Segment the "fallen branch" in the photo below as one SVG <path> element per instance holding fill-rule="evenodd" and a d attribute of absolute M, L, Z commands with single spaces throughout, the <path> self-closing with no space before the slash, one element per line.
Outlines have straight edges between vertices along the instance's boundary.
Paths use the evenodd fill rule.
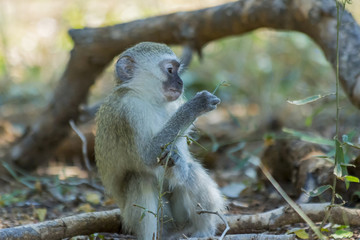
<path fill-rule="evenodd" d="M 240 215 L 226 216 L 230 227 L 229 233 L 241 233 L 256 232 L 268 230 L 274 230 L 279 227 L 289 224 L 301 223 L 305 221 L 289 206 L 284 206 L 267 212 L 250 215 Z M 334 206 L 331 210 L 330 222 L 337 224 L 355 226 L 360 226 L 360 209 L 351 209 L 339 206 Z M 330 203 L 314 203 L 312 204 L 300 204 L 299 206 L 310 219 L 314 222 L 321 222 Z M 224 228 L 224 226 L 220 226 L 220 230 Z"/>
<path fill-rule="evenodd" d="M 12 228 L 0 229 L 0 239 L 15 240 L 19 239 L 48 240 L 67 238 L 80 235 L 88 235 L 99 232 L 104 232 L 117 233 L 121 228 L 120 211 L 119 209 L 107 211 L 81 214 L 77 215 L 35 224 L 31 224 Z M 303 222 L 303 219 L 289 207 L 285 206 L 271 211 L 250 215 L 234 215 L 226 216 L 225 219 L 228 223 L 230 227 L 229 233 L 235 234 L 246 233 L 262 232 L 270 230 L 274 230 L 285 225 L 299 223 Z M 354 226 L 360 226 L 360 209 L 351 209 L 339 206 L 334 206 L 331 210 L 330 219 L 332 223 Z M 323 218 L 329 203 L 315 203 L 313 204 L 302 204 L 298 206 L 315 222 L 320 222 Z M 219 231 L 224 231 L 226 226 L 223 224 L 219 226 Z M 231 236 L 225 236 L 225 239 L 247 239 L 245 238 L 228 238 Z M 256 239 L 265 239 L 259 237 L 263 234 L 258 234 Z M 265 238 L 268 239 L 278 239 L 276 238 Z"/>
<path fill-rule="evenodd" d="M 228 235 L 223 239 L 226 240 L 250 240 L 248 239 L 255 240 L 296 240 L 295 235 L 280 235 L 260 234 L 238 234 L 236 235 Z M 208 237 L 206 238 L 189 238 L 185 240 L 219 240 L 219 238 L 217 237 Z"/>
<path fill-rule="evenodd" d="M 121 229 L 120 214 L 120 210 L 115 210 L 90 213 L 85 213 L 77 215 L 44 222 L 20 226 L 12 228 L 0 229 L 0 239 L 13 240 L 21 240 L 25 239 L 38 240 L 56 240 L 81 235 L 89 235 L 98 232 L 117 232 Z"/>

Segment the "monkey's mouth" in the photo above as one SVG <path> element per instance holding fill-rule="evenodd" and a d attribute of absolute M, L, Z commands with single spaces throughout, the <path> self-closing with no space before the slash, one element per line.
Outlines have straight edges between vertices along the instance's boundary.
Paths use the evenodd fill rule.
<path fill-rule="evenodd" d="M 172 88 L 169 88 L 171 89 L 167 89 L 169 90 L 165 92 L 165 96 L 168 102 L 169 101 L 174 101 L 179 98 L 182 93 L 182 88 L 181 90 Z"/>

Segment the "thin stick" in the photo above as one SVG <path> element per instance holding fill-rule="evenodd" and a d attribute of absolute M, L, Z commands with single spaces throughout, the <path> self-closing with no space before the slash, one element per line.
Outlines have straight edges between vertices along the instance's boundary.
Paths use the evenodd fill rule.
<path fill-rule="evenodd" d="M 227 81 L 223 80 L 220 82 L 219 82 L 212 93 L 214 96 L 216 92 L 220 86 L 228 86 L 228 85 Z"/>
<path fill-rule="evenodd" d="M 314 223 L 304 212 L 285 192 L 281 187 L 279 184 L 272 176 L 265 166 L 264 166 L 260 161 L 259 166 L 262 171 L 267 178 L 272 184 L 278 192 L 284 199 L 299 215 L 310 227 L 320 239 L 325 239 L 324 235 L 321 233 L 319 229 Z"/>
<path fill-rule="evenodd" d="M 82 142 L 82 151 L 84 159 L 85 164 L 87 169 L 89 173 L 93 172 L 92 171 L 92 168 L 89 161 L 87 150 L 87 140 L 84 134 L 79 130 L 75 124 L 75 122 L 71 119 L 69 122 L 69 123 L 71 127 L 76 133 L 78 135 Z"/>
<path fill-rule="evenodd" d="M 213 214 L 218 216 L 224 223 L 226 227 L 222 234 L 219 238 L 219 240 L 223 240 L 226 234 L 230 228 L 227 221 L 224 218 L 218 211 L 212 211 L 204 210 L 199 203 L 198 205 L 202 210 L 197 211 L 197 214 L 202 214 L 206 213 L 207 214 Z"/>

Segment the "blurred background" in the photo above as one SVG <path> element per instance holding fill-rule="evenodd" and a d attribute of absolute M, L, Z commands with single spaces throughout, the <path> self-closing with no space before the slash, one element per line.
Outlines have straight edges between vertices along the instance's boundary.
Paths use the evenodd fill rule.
<path fill-rule="evenodd" d="M 221 86 L 216 93 L 223 101 L 218 109 L 197 121 L 203 137 L 199 141 L 209 151 L 203 151 L 202 147 L 192 146 L 197 156 L 203 160 L 205 165 L 218 173 L 217 180 L 226 196 L 235 198 L 245 189 L 260 189 L 263 183 L 259 184 L 256 169 L 247 165 L 253 156 L 260 156 L 262 151 L 271 145 L 274 137 L 284 127 L 300 130 L 332 139 L 335 132 L 335 96 L 330 96 L 310 104 L 299 106 L 289 104 L 287 100 L 301 99 L 317 94 L 326 94 L 335 92 L 335 73 L 316 44 L 303 33 L 275 31 L 267 29 L 260 29 L 241 36 L 229 37 L 210 43 L 204 47 L 202 60 L 195 54 L 189 68 L 182 76 L 186 89 L 188 99 L 198 91 L 205 89 L 212 92 L 221 81 L 226 81 L 230 86 Z M 64 0 L 60 1 L 40 0 L 0 0 L 0 157 L 13 141 L 24 133 L 46 106 L 63 72 L 73 45 L 72 41 L 67 32 L 70 28 L 101 27 L 174 12 L 193 10 L 217 5 L 230 1 L 222 0 L 87 0 Z M 35 198 L 33 192 L 30 212 L 39 219 L 38 214 L 33 206 L 53 207 L 52 212 L 48 214 L 48 218 L 55 218 L 65 213 L 71 215 L 75 206 L 80 211 L 92 211 L 94 206 L 98 209 L 108 204 L 99 191 L 95 195 L 96 203 L 89 198 L 94 196 L 92 191 L 81 192 L 59 181 L 71 176 L 86 177 L 88 173 L 84 169 L 79 137 L 73 133 L 56 151 L 54 161 L 49 161 L 51 165 L 37 171 L 39 175 L 47 174 L 56 175 L 55 179 L 31 178 L 37 193 L 44 191 L 44 186 L 51 185 L 54 192 L 48 198 Z M 359 144 L 359 110 L 352 106 L 341 89 L 340 93 L 341 115 L 341 132 L 351 135 L 354 142 Z M 18 186 L 8 184 L 0 187 L 0 209 L 0 213 L 5 214 L 12 212 L 14 206 L 27 207 L 28 196 L 34 189 L 18 192 Z M 89 106 L 104 98 L 113 86 L 113 63 L 101 76 L 91 90 L 88 101 Z M 80 129 L 89 136 L 89 156 L 93 159 L 93 145 L 94 122 Z M 346 7 L 360 23 L 360 0 L 354 0 Z M 274 207 L 271 203 L 264 207 L 261 198 L 250 196 L 251 201 L 260 211 Z M 19 215 L 9 215 L 10 223 L 0 224 L 0 228 L 14 225 L 13 219 Z M 172 46 L 175 52 L 181 57 L 181 46 Z M 235 173 L 228 173 L 223 170 L 234 169 Z M 88 209 L 82 202 L 93 204 Z M 249 206 L 238 202 L 238 206 Z M 245 173 L 241 178 L 239 172 Z M 59 205 L 59 201 L 67 204 Z M 14 224 L 20 225 L 21 221 Z"/>
<path fill-rule="evenodd" d="M 249 147 L 253 142 L 255 147 L 248 150 L 258 154 L 268 132 L 288 127 L 304 130 L 332 138 L 335 130 L 335 97 L 330 96 L 314 103 L 301 106 L 290 105 L 287 100 L 301 99 L 316 94 L 327 94 L 335 91 L 335 73 L 316 44 L 303 33 L 274 31 L 267 29 L 261 29 L 244 35 L 225 38 L 204 46 L 202 59 L 195 55 L 187 71 L 182 76 L 185 83 L 187 98 L 193 96 L 197 91 L 205 89 L 212 92 L 221 81 L 227 81 L 231 87 L 220 87 L 216 94 L 221 98 L 222 103 L 218 110 L 199 120 L 199 125 L 210 140 L 210 147 L 214 152 L 222 146 L 246 141 Z M 228 1 L 200 0 L 124 0 L 120 1 L 110 0 L 99 1 L 95 0 L 68 0 L 60 1 L 38 0 L 27 1 L 23 0 L 0 0 L 0 106 L 1 136 L 0 145 L 2 149 L 26 131 L 26 127 L 32 124 L 47 104 L 69 58 L 69 53 L 73 45 L 72 41 L 67 32 L 70 28 L 100 27 L 173 12 L 193 10 L 218 5 Z M 341 119 L 344 133 L 358 131 L 358 110 L 351 105 L 341 89 Z M 89 105 L 102 99 L 113 87 L 113 65 L 110 66 L 91 89 L 88 102 Z M 353 1 L 347 8 L 359 22 L 360 20 L 360 1 Z M 181 56 L 181 46 L 172 46 L 176 53 Z M 80 140 L 76 137 L 80 152 Z M 57 152 L 67 152 L 63 148 Z M 230 158 L 224 155 L 220 158 Z M 209 166 L 213 166 L 210 160 Z"/>
<path fill-rule="evenodd" d="M 303 33 L 274 31 L 268 29 L 262 29 L 240 36 L 228 37 L 208 44 L 203 49 L 202 60 L 195 54 L 188 69 L 182 76 L 186 88 L 185 95 L 189 98 L 199 91 L 205 89 L 212 92 L 221 81 L 227 81 L 231 87 L 220 87 L 216 93 L 223 101 L 218 109 L 197 122 L 210 142 L 205 146 L 213 150 L 208 154 L 199 153 L 209 167 L 215 167 L 216 158 L 229 159 L 228 150 L 214 157 L 214 152 L 223 146 L 230 146 L 239 143 L 246 143 L 246 148 L 252 153 L 258 154 L 263 146 L 263 141 L 273 131 L 286 127 L 304 130 L 332 138 L 335 130 L 335 96 L 330 96 L 319 101 L 301 106 L 290 105 L 287 100 L 302 99 L 315 94 L 326 94 L 335 92 L 335 73 L 316 44 Z M 63 72 L 73 45 L 72 41 L 67 32 L 70 28 L 101 27 L 174 12 L 194 10 L 221 4 L 230 1 L 198 0 L 148 0 L 108 0 L 104 1 L 90 0 L 68 0 L 60 1 L 38 0 L 0 0 L 0 118 L 1 128 L 0 153 L 2 154 L 9 144 L 26 131 L 27 126 L 31 125 L 47 104 Z M 358 110 L 352 106 L 341 89 L 341 119 L 344 133 L 358 131 Z M 113 86 L 113 63 L 91 89 L 88 101 L 89 106 L 104 98 Z M 58 151 L 56 158 L 73 159 L 74 141 L 77 145 L 79 158 L 81 158 L 81 142 L 75 134 L 73 142 L 65 142 Z M 347 8 L 359 22 L 360 20 L 360 1 L 353 1 Z M 181 46 L 172 46 L 177 55 L 181 56 Z M 89 155 L 93 157 L 92 147 L 90 138 Z M 94 132 L 93 125 L 91 129 L 85 128 L 85 132 Z"/>
<path fill-rule="evenodd" d="M 178 11 L 185 11 L 218 5 L 228 1 L 222 0 L 178 0 L 123 0 L 119 1 L 111 0 L 102 1 L 90 0 L 68 0 L 60 1 L 38 0 L 27 1 L 23 0 L 0 0 L 0 118 L 8 120 L 20 127 L 30 123 L 39 112 L 47 103 L 65 67 L 73 44 L 67 32 L 70 28 L 100 27 Z M 276 116 L 280 118 L 286 116 L 287 121 L 293 121 L 302 126 L 312 126 L 312 116 L 317 115 L 324 109 L 330 109 L 334 101 L 317 103 L 300 107 L 289 106 L 285 100 L 302 98 L 315 94 L 325 94 L 334 91 L 334 73 L 320 49 L 304 34 L 289 32 L 277 32 L 263 29 L 241 36 L 227 38 L 208 44 L 203 50 L 203 59 L 194 58 L 188 70 L 183 76 L 187 89 L 187 95 L 190 96 L 200 89 L 212 90 L 222 80 L 228 81 L 232 87 L 222 88 L 216 93 L 221 97 L 224 105 L 230 104 L 237 109 L 234 113 L 244 129 L 256 128 L 260 121 Z M 92 89 L 89 102 L 94 102 L 102 98 L 112 86 L 112 67 L 110 67 Z M 360 1 L 355 1 L 347 7 L 360 22 Z M 343 111 L 356 111 L 350 106 Z M 180 54 L 182 49 L 175 47 L 176 52 Z M 345 98 L 345 104 L 349 103 Z"/>

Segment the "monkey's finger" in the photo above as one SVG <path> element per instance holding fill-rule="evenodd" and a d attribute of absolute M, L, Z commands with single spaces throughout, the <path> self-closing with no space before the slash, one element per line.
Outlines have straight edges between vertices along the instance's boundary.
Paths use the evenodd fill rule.
<path fill-rule="evenodd" d="M 161 160 L 159 158 L 159 163 L 162 167 L 163 166 L 167 165 L 167 167 L 173 167 L 175 164 L 174 160 L 171 158 L 167 159 L 169 158 L 165 158 Z"/>
<path fill-rule="evenodd" d="M 171 158 L 170 158 L 168 162 L 167 167 L 173 167 L 175 164 L 174 160 Z M 164 166 L 166 164 L 166 160 L 165 162 Z"/>
<path fill-rule="evenodd" d="M 216 105 L 220 103 L 222 101 L 218 98 L 213 98 L 215 99 L 212 99 L 210 103 L 213 105 Z"/>

